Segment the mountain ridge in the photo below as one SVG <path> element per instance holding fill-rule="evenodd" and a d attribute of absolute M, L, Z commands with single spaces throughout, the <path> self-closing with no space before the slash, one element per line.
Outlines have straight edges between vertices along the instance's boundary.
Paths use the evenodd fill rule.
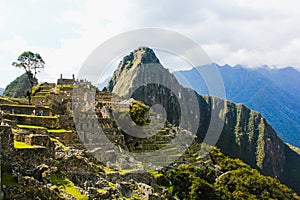
<path fill-rule="evenodd" d="M 260 112 L 270 123 L 282 138 L 285 141 L 295 146 L 300 146 L 300 126 L 299 122 L 300 114 L 300 108 L 299 103 L 300 95 L 300 72 L 292 68 L 282 69 L 277 70 L 264 68 L 256 69 L 248 69 L 241 66 L 233 67 L 227 65 L 221 66 L 217 65 L 223 80 L 226 93 L 226 98 L 237 103 L 243 103 L 252 109 Z M 198 67 L 188 70 L 175 72 L 174 74 L 178 79 L 180 83 L 184 82 L 184 79 L 188 79 L 190 84 L 185 86 L 195 89 L 200 94 L 210 94 L 200 74 L 203 67 Z"/>
<path fill-rule="evenodd" d="M 169 86 L 183 93 L 184 98 L 189 99 L 194 94 L 196 94 L 200 112 L 200 116 L 199 127 L 197 131 L 197 136 L 200 143 L 205 137 L 213 110 L 217 109 L 218 113 L 225 112 L 225 125 L 217 143 L 222 152 L 231 157 L 241 159 L 248 164 L 257 169 L 264 174 L 276 177 L 286 184 L 299 192 L 300 183 L 294 180 L 297 173 L 295 173 L 300 167 L 300 156 L 288 147 L 277 135 L 273 128 L 268 124 L 267 120 L 258 113 L 249 109 L 244 105 L 232 103 L 232 102 L 215 97 L 199 95 L 191 90 L 184 88 L 179 84 L 174 76 L 170 74 L 168 70 L 161 70 L 163 66 L 154 59 L 155 64 L 150 71 L 149 62 L 152 59 L 147 60 L 148 68 L 133 68 L 137 71 L 132 70 L 129 78 L 125 78 L 127 74 L 131 69 L 129 63 L 133 63 L 136 66 L 144 66 L 142 60 L 134 57 L 135 54 L 130 54 L 130 60 L 122 60 L 107 87 L 112 92 L 116 92 L 122 96 L 129 97 L 142 101 L 144 97 L 148 97 L 155 92 L 161 95 L 160 99 L 168 114 L 172 112 L 169 108 L 174 106 L 167 102 L 172 102 L 171 98 L 172 94 L 167 92 L 157 85 L 150 88 L 142 90 L 132 96 L 130 91 L 135 91 L 138 87 L 133 86 L 138 83 L 143 84 L 147 79 L 157 80 L 161 79 L 170 81 Z M 193 112 L 196 105 L 187 105 L 187 111 L 191 111 L 192 119 L 199 115 Z M 147 56 L 147 50 L 139 49 Z M 158 102 L 147 101 L 150 105 Z M 154 71 L 160 72 L 155 76 Z M 149 70 L 147 75 L 145 69 Z M 152 52 L 150 57 L 153 58 Z"/>

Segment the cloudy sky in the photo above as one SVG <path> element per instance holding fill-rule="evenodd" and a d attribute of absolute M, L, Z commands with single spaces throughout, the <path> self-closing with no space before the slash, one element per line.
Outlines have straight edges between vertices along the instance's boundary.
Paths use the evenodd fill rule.
<path fill-rule="evenodd" d="M 298 0 L 232 0 L 224 1 L 212 0 L 208 1 L 200 0 L 181 1 L 171 0 L 158 1 L 134 0 L 105 1 L 95 0 L 29 0 L 25 1 L 11 0 L 0 0 L 0 72 L 1 76 L 0 87 L 5 87 L 10 81 L 24 71 L 16 69 L 10 65 L 23 51 L 28 50 L 40 53 L 46 62 L 46 69 L 37 77 L 43 81 L 54 81 L 62 73 L 71 78 L 72 73 L 77 73 L 87 56 L 99 45 L 111 37 L 126 31 L 142 28 L 155 27 L 173 30 L 183 34 L 195 41 L 205 50 L 213 62 L 232 65 L 241 64 L 251 67 L 255 67 L 266 64 L 273 67 L 283 67 L 291 65 L 300 68 L 300 23 L 300 14 L 299 10 L 300 4 Z"/>

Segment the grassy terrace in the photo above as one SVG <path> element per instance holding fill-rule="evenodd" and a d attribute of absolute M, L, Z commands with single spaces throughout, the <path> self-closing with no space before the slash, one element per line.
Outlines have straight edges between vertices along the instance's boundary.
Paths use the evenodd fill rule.
<path fill-rule="evenodd" d="M 17 127 L 23 129 L 47 129 L 44 127 L 40 126 L 26 125 L 19 125 L 18 123 Z"/>
<path fill-rule="evenodd" d="M 37 108 L 35 107 L 48 109 L 51 107 L 49 106 L 40 106 L 30 105 L 16 104 L 0 104 L 0 106 L 16 107 L 20 107 L 31 108 Z"/>
<path fill-rule="evenodd" d="M 16 141 L 14 141 L 14 148 L 17 149 L 31 149 L 40 148 L 40 146 L 32 146 L 28 144 L 22 142 Z"/>
<path fill-rule="evenodd" d="M 17 102 L 13 101 L 10 99 L 6 97 L 0 96 L 0 102 L 3 102 L 4 104 L 4 102 L 8 104 L 13 104 Z"/>
<path fill-rule="evenodd" d="M 48 132 L 51 133 L 72 133 L 73 131 L 72 130 L 60 129 L 48 129 Z"/>
<path fill-rule="evenodd" d="M 87 200 L 89 198 L 86 195 L 82 194 L 77 190 L 75 186 L 69 179 L 64 177 L 62 174 L 58 173 L 51 173 L 50 178 L 52 183 L 57 186 L 59 187 L 59 189 L 63 190 L 67 193 L 71 195 L 77 199 L 83 200 Z"/>
<path fill-rule="evenodd" d="M 40 126 L 30 125 L 22 125 L 18 124 L 18 126 L 17 124 L 18 128 L 25 129 L 47 129 L 49 133 L 54 133 L 67 132 L 71 133 L 72 131 L 73 130 L 59 129 L 48 129 L 44 127 Z"/>
<path fill-rule="evenodd" d="M 35 118 L 42 118 L 53 119 L 57 119 L 60 117 L 58 116 L 38 116 L 32 115 L 18 114 L 6 114 L 4 115 L 15 116 L 20 117 Z"/>

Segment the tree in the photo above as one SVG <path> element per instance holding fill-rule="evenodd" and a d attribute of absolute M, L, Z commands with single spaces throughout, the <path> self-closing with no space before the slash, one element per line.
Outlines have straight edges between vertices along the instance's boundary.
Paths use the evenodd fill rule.
<path fill-rule="evenodd" d="M 45 65 L 45 63 L 41 56 L 37 53 L 33 53 L 29 51 L 25 51 L 18 57 L 17 62 L 13 62 L 12 65 L 18 68 L 23 68 L 25 71 L 28 77 L 28 79 L 30 83 L 30 91 L 26 93 L 29 99 L 29 105 L 31 102 L 31 92 L 32 88 L 34 85 L 34 81 L 36 78 L 37 73 L 44 69 Z"/>

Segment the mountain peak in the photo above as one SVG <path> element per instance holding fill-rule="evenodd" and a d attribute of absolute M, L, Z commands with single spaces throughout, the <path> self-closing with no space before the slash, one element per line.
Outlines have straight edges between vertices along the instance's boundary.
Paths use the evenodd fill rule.
<path fill-rule="evenodd" d="M 109 91 L 112 91 L 114 86 L 119 78 L 123 75 L 125 75 L 129 70 L 133 70 L 141 66 L 141 65 L 152 64 L 157 64 L 161 65 L 159 60 L 152 49 L 148 47 L 139 47 L 132 52 L 128 55 L 125 56 L 120 62 L 117 69 L 114 73 L 112 78 L 109 83 L 107 87 Z"/>
<path fill-rule="evenodd" d="M 158 64 L 160 63 L 158 58 L 156 56 L 154 52 L 151 48 L 147 47 L 140 47 L 135 50 L 134 50 L 133 54 L 133 58 L 140 62 L 141 64 L 145 64 L 154 63 Z"/>

